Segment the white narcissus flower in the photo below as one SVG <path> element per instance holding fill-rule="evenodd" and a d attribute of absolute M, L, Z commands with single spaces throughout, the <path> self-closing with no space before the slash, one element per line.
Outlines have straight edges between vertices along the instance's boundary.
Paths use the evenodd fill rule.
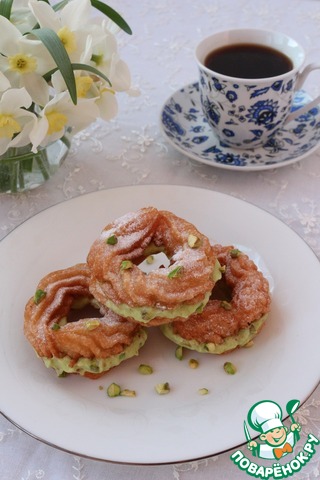
<path fill-rule="evenodd" d="M 12 6 L 10 18 L 10 22 L 15 26 L 16 26 L 21 33 L 24 34 L 31 31 L 37 23 L 36 19 L 30 10 L 28 3 L 28 0 L 14 0 Z"/>
<path fill-rule="evenodd" d="M 129 91 L 131 84 L 131 77 L 129 69 L 126 63 L 121 59 L 117 53 L 114 53 L 111 58 L 110 65 L 110 69 L 109 78 L 113 87 L 115 91 L 121 92 L 125 91 Z"/>
<path fill-rule="evenodd" d="M 55 31 L 63 43 L 70 58 L 73 63 L 80 62 L 92 65 L 108 77 L 112 85 L 112 89 L 117 92 L 122 92 L 127 91 L 131 94 L 131 78 L 129 69 L 126 63 L 119 57 L 117 43 L 115 36 L 111 30 L 115 24 L 113 22 L 103 20 L 100 25 L 92 22 L 90 17 L 91 5 L 90 0 L 72 0 L 63 8 L 56 12 L 45 2 L 30 0 L 29 4 L 41 27 L 45 27 L 50 28 Z M 88 41 L 93 45 L 88 50 Z M 119 31 L 119 27 L 116 26 L 115 31 Z"/>
<path fill-rule="evenodd" d="M 108 121 L 115 117 L 118 112 L 118 104 L 115 93 L 117 93 L 104 81 L 94 81 L 92 77 L 84 74 L 76 76 L 77 95 L 79 99 L 85 99 L 93 98 L 99 110 L 99 115 L 103 120 Z"/>
<path fill-rule="evenodd" d="M 0 71 L 0 92 L 3 92 L 11 87 L 11 85 L 7 77 Z"/>
<path fill-rule="evenodd" d="M 105 75 L 107 76 L 111 83 L 113 90 L 118 92 L 129 91 L 131 84 L 131 77 L 129 69 L 126 63 L 122 60 L 118 54 L 118 48 L 115 36 L 105 28 L 105 22 L 102 22 L 102 26 L 94 26 L 91 31 L 93 39 L 92 53 L 91 60 L 91 64 Z"/>
<path fill-rule="evenodd" d="M 93 99 L 99 109 L 99 115 L 103 120 L 108 121 L 115 117 L 118 112 L 118 105 L 115 92 L 105 81 L 100 79 L 97 77 L 90 75 L 85 71 L 75 71 L 75 75 L 77 94 L 78 101 L 83 101 L 86 99 Z M 53 87 L 56 92 L 63 92 L 66 88 L 65 83 L 60 72 L 58 71 L 52 75 L 52 83 Z"/>
<path fill-rule="evenodd" d="M 97 98 L 96 103 L 98 107 L 100 112 L 100 116 L 103 120 L 108 121 L 115 117 L 118 112 L 118 105 L 116 97 L 115 92 L 110 89 L 106 86 L 101 89 L 99 98 Z"/>
<path fill-rule="evenodd" d="M 103 20 L 100 25 L 91 25 L 90 31 L 92 38 L 92 52 L 91 57 L 86 61 L 89 63 L 106 76 L 110 81 L 112 89 L 116 92 L 126 92 L 128 95 L 135 96 L 139 95 L 139 91 L 131 86 L 131 75 L 128 65 L 120 57 L 118 53 L 118 45 L 114 33 L 120 29 L 110 20 Z"/>
<path fill-rule="evenodd" d="M 117 92 L 125 92 L 131 95 L 137 94 L 131 86 L 131 78 L 128 66 L 119 56 L 115 34 L 121 29 L 111 20 L 92 19 L 91 14 L 92 7 L 91 0 L 72 0 L 61 3 L 62 7 L 55 11 L 48 2 L 36 0 L 15 0 L 12 5 L 10 20 L 0 15 L 0 155 L 12 146 L 18 147 L 32 143 L 32 152 L 37 152 L 38 146 L 45 146 L 61 137 L 68 131 L 75 133 L 85 128 L 100 117 L 107 122 L 118 114 Z M 67 52 L 71 62 L 95 67 L 96 71 L 78 70 L 74 72 L 77 91 L 77 105 L 72 102 L 67 86 L 53 58 L 44 44 L 31 31 L 38 23 L 41 28 L 47 28 L 56 32 Z M 49 82 L 43 78 L 51 70 L 55 71 Z M 103 75 L 111 81 L 109 85 Z"/>
<path fill-rule="evenodd" d="M 80 61 L 81 55 L 85 48 L 87 37 L 85 29 L 86 24 L 90 21 L 92 8 L 90 0 L 72 0 L 56 12 L 50 5 L 43 1 L 29 0 L 30 9 L 42 28 L 49 28 L 56 32 L 58 36 L 64 45 L 67 52 L 70 58 L 71 62 L 75 63 Z"/>
<path fill-rule="evenodd" d="M 30 135 L 30 139 L 33 146 L 33 151 L 37 151 L 38 145 L 45 146 L 62 137 L 66 132 L 71 127 L 73 134 L 84 129 L 99 117 L 99 110 L 95 103 L 95 99 L 79 100 L 76 106 L 73 104 L 68 93 L 69 92 L 62 92 L 50 100 L 40 113 L 40 118 Z"/>
<path fill-rule="evenodd" d="M 77 93 L 77 97 L 81 102 L 85 99 L 95 99 L 95 102 L 99 109 L 99 115 L 103 120 L 108 121 L 116 116 L 118 112 L 118 105 L 115 92 L 106 81 L 96 75 L 92 75 L 87 71 L 77 70 L 74 71 Z M 65 92 L 67 88 L 60 71 L 56 71 L 51 78 L 53 88 L 55 92 L 60 93 Z M 93 40 L 92 36 L 88 36 L 86 46 L 79 61 L 84 64 L 90 64 L 90 60 L 92 56 L 92 46 Z"/>
<path fill-rule="evenodd" d="M 0 40 L 0 69 L 6 76 L 13 87 L 25 87 L 35 103 L 42 105 L 48 101 L 49 94 L 47 82 L 43 79 L 42 75 L 52 69 L 55 65 L 51 56 L 41 41 L 26 39 L 21 33 L 9 20 L 0 15 L 0 29 L 1 33 Z"/>
<path fill-rule="evenodd" d="M 35 114 L 25 109 L 30 107 L 32 100 L 27 91 L 23 88 L 19 89 L 9 89 L 4 92 L 0 100 L 0 155 L 6 152 L 9 147 L 18 147 L 26 145 L 30 143 L 29 135 L 37 120 Z"/>

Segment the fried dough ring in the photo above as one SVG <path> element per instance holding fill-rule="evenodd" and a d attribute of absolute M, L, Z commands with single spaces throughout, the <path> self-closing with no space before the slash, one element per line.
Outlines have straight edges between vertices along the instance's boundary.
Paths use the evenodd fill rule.
<path fill-rule="evenodd" d="M 215 256 L 207 237 L 198 231 L 194 225 L 168 211 L 161 211 L 149 206 L 123 216 L 106 226 L 99 237 L 92 245 L 87 258 L 87 262 L 92 274 L 90 289 L 95 298 L 102 304 L 107 306 L 122 315 L 148 325 L 158 325 L 178 316 L 185 318 L 207 303 L 214 284 L 213 273 L 215 262 Z M 146 274 L 137 265 L 150 254 L 163 251 L 171 261 L 169 267 L 158 268 Z M 123 268 L 125 264 L 130 268 Z"/>
<path fill-rule="evenodd" d="M 89 290 L 89 283 L 90 273 L 86 264 L 78 264 L 68 268 L 49 273 L 38 284 L 36 295 L 28 300 L 25 309 L 24 333 L 36 352 L 38 356 L 42 358 L 46 365 L 55 368 L 58 374 L 63 372 L 77 373 L 92 378 L 97 378 L 105 373 L 109 369 L 111 358 L 113 367 L 125 359 L 137 354 L 138 350 L 146 340 L 146 332 L 141 326 L 122 318 L 113 312 L 105 309 L 95 318 L 89 317 L 67 322 L 75 302 L 94 305 L 94 300 Z M 97 313 L 99 314 L 99 306 L 96 302 Z M 134 342 L 135 348 L 128 351 Z"/>
<path fill-rule="evenodd" d="M 254 262 L 245 254 L 231 246 L 214 245 L 213 249 L 224 271 L 223 278 L 215 285 L 211 298 L 202 313 L 190 316 L 187 321 L 176 320 L 172 324 L 161 327 L 162 332 L 169 338 L 178 344 L 197 351 L 218 354 L 228 352 L 238 347 L 245 345 L 253 339 L 263 326 L 270 308 L 271 300 L 268 281 L 258 269 Z M 221 282 L 224 286 L 221 292 Z"/>

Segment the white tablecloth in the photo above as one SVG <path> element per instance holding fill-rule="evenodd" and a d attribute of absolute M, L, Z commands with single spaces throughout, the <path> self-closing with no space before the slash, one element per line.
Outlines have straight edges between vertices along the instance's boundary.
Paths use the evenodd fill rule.
<path fill-rule="evenodd" d="M 41 187 L 27 193 L 15 195 L 0 194 L 0 236 L 4 237 L 25 220 L 49 206 L 85 193 L 117 186 L 141 184 L 174 184 L 198 186 L 232 195 L 261 207 L 280 219 L 301 236 L 320 259 L 320 149 L 297 163 L 281 168 L 255 172 L 240 172 L 215 168 L 192 161 L 169 145 L 159 129 L 160 110 L 165 100 L 177 89 L 197 79 L 197 71 L 194 59 L 194 48 L 200 39 L 214 31 L 236 27 L 259 27 L 280 30 L 298 39 L 305 48 L 310 60 L 318 61 L 320 49 L 320 0 L 211 0 L 205 1 L 179 0 L 139 1 L 121 0 L 108 3 L 121 12 L 133 29 L 133 36 L 121 35 L 121 54 L 130 66 L 134 83 L 141 91 L 141 97 L 121 97 L 119 115 L 108 124 L 99 121 L 74 138 L 70 154 L 56 175 Z M 174 465 L 156 466 L 132 466 L 112 464 L 79 457 L 50 447 L 30 437 L 0 415 L 0 479 L 5 480 L 58 480 L 131 479 L 148 480 L 169 479 L 182 480 L 240 478 L 248 478 L 248 474 L 239 470 L 230 460 L 230 452 L 200 461 Z M 309 432 L 320 438 L 320 386 L 296 414 L 302 426 L 301 446 Z M 298 479 L 315 479 L 320 477 L 320 446 L 315 455 L 294 477 Z M 315 73 L 307 84 L 312 97 L 320 93 L 319 74 Z M 312 334 L 320 335 L 320 328 Z M 311 367 L 320 370 L 318 364 Z"/>

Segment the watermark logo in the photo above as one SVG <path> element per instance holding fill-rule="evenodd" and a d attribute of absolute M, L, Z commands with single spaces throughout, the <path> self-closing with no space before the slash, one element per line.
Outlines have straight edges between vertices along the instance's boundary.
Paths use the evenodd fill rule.
<path fill-rule="evenodd" d="M 273 461 L 273 464 L 269 466 L 259 465 L 258 461 L 253 461 L 249 458 L 240 450 L 233 453 L 230 458 L 240 469 L 252 476 L 263 479 L 274 478 L 286 478 L 293 475 L 297 472 L 311 459 L 315 452 L 315 448 L 320 442 L 313 434 L 309 433 L 307 440 L 301 450 L 297 455 L 293 456 L 293 450 L 295 445 L 300 438 L 301 426 L 295 420 L 293 415 L 296 411 L 301 403 L 297 400 L 290 400 L 286 406 L 286 410 L 291 420 L 291 424 L 289 428 L 282 423 L 282 409 L 277 403 L 269 400 L 263 400 L 253 405 L 250 409 L 247 416 L 247 422 L 244 420 L 244 432 L 247 443 L 247 447 L 253 457 Z M 253 440 L 250 433 L 248 425 L 255 431 L 259 433 L 259 440 Z M 282 464 L 282 458 L 290 455 L 294 457 Z"/>

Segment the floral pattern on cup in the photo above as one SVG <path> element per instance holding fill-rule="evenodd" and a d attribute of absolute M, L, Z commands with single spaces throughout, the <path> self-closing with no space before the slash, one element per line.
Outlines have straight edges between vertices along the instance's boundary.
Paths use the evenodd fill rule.
<path fill-rule="evenodd" d="M 269 138 L 272 135 L 279 129 L 288 113 L 288 109 L 287 105 L 291 103 L 293 94 L 293 83 L 292 79 L 286 82 L 282 80 L 277 80 L 269 86 L 261 88 L 256 83 L 244 85 L 226 79 L 223 81 L 204 71 L 200 71 L 200 97 L 203 110 L 210 125 L 215 129 L 220 132 L 221 139 L 231 146 L 239 147 L 242 145 L 233 138 L 236 137 L 236 130 L 247 123 L 247 134 L 242 143 L 248 146 L 261 143 L 260 138 L 267 132 Z M 279 93 L 279 100 L 274 100 L 268 96 L 270 91 Z"/>
<path fill-rule="evenodd" d="M 312 107 L 308 112 L 301 115 L 270 137 L 268 141 L 262 146 L 250 149 L 234 149 L 218 139 L 209 125 L 201 107 L 200 98 L 199 83 L 193 83 L 174 93 L 166 102 L 161 112 L 161 123 L 164 133 L 173 145 L 188 156 L 200 162 L 219 167 L 243 170 L 252 170 L 274 168 L 292 163 L 305 156 L 319 145 L 320 139 L 320 107 Z M 310 97 L 303 91 L 295 92 L 292 110 L 299 108 L 309 101 Z M 244 110 L 238 109 L 232 114 L 240 120 Z M 255 98 L 258 95 L 253 90 Z"/>

